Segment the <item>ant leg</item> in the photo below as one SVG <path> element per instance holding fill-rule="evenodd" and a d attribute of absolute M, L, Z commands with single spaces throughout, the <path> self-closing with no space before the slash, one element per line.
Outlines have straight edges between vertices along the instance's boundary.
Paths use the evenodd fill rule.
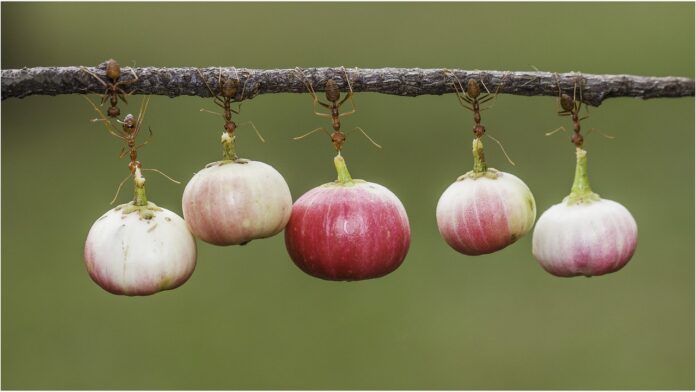
<path fill-rule="evenodd" d="M 248 82 L 249 78 L 247 77 L 244 82 L 240 101 L 241 101 L 245 100 L 245 96 L 246 86 Z M 237 74 L 237 78 L 239 81 L 239 79 L 236 68 L 234 68 L 235 72 Z M 240 102 L 240 106 L 241 108 L 241 104 Z"/>
<path fill-rule="evenodd" d="M 105 127 L 109 133 L 118 138 L 125 140 L 126 138 L 116 130 L 113 127 L 112 123 L 108 120 L 97 106 L 87 97 L 83 96 L 99 115 L 100 119 L 96 119 L 92 120 L 93 122 L 100 121 L 104 123 Z"/>
<path fill-rule="evenodd" d="M 218 115 L 220 115 L 221 117 L 222 113 L 220 113 L 212 111 L 202 108 L 198 111 L 207 113 L 211 114 Z"/>
<path fill-rule="evenodd" d="M 207 82 L 207 81 L 200 70 L 201 69 L 196 68 L 196 70 L 200 76 L 209 92 L 210 92 L 212 97 L 219 99 L 220 99 L 218 95 L 214 92 L 213 91 Z M 218 102 L 216 101 L 215 101 L 216 103 Z"/>
<path fill-rule="evenodd" d="M 342 67 L 343 73 L 348 85 L 349 91 L 343 99 L 338 103 L 338 107 L 340 107 L 346 100 L 350 100 L 351 105 L 353 109 L 349 112 L 347 112 L 339 114 L 339 118 L 340 117 L 351 115 L 355 113 L 356 112 L 356 108 L 353 100 L 352 97 L 354 93 L 353 91 L 351 82 L 346 70 L 342 65 Z"/>
<path fill-rule="evenodd" d="M 316 107 L 317 103 L 326 108 L 330 108 L 330 105 L 320 101 L 315 92 L 311 84 L 307 79 L 303 72 L 299 67 L 295 67 L 295 74 L 302 82 L 305 86 L 309 92 L 313 100 L 314 110 L 314 114 L 324 117 L 331 117 L 331 115 L 318 112 Z M 297 75 L 302 75 L 301 78 Z"/>
<path fill-rule="evenodd" d="M 162 172 L 160 170 L 152 168 L 148 168 L 146 169 L 142 169 L 142 171 L 152 171 L 160 174 L 171 181 L 177 184 L 181 184 L 181 182 L 176 180 L 175 180 Z"/>
<path fill-rule="evenodd" d="M 146 140 L 141 144 L 133 148 L 137 150 L 139 148 L 149 143 L 149 141 L 152 139 L 153 135 L 154 137 L 153 132 L 150 127 L 148 127 L 149 133 L 149 134 Z"/>
<path fill-rule="evenodd" d="M 579 110 L 581 105 L 584 104 L 583 95 L 584 83 L 584 79 L 582 76 L 582 74 L 580 74 L 580 93 L 579 91 L 580 99 L 580 104 L 578 107 L 578 112 Z M 586 103 L 584 106 L 587 114 L 589 117 L 589 107 Z"/>
<path fill-rule="evenodd" d="M 509 156 L 503 146 L 501 142 L 497 139 L 488 134 L 485 135 L 494 141 L 494 142 L 498 144 L 509 163 L 513 166 L 517 166 L 516 165 Z"/>
<path fill-rule="evenodd" d="M 114 85 L 115 87 L 128 85 L 133 83 L 139 80 L 138 76 L 132 68 L 129 68 L 132 75 L 133 75 L 133 79 L 127 80 L 119 81 Z"/>
<path fill-rule="evenodd" d="M 86 68 L 82 66 L 80 67 L 83 72 L 87 73 L 92 76 L 96 79 L 108 90 L 109 85 L 100 78 L 99 76 L 92 72 L 86 69 Z"/>
<path fill-rule="evenodd" d="M 350 131 L 347 134 L 346 132 L 346 136 L 351 132 L 356 129 L 360 131 L 374 146 L 380 149 L 382 149 L 382 146 L 375 142 L 363 129 L 359 127 L 356 127 Z"/>
<path fill-rule="evenodd" d="M 137 136 L 137 134 L 139 131 L 140 127 L 143 123 L 146 112 L 149 105 L 150 97 L 152 97 L 148 95 L 142 100 L 139 114 L 136 122 L 135 131 L 133 137 Z"/>
<path fill-rule="evenodd" d="M 606 138 L 612 140 L 616 138 L 615 136 L 607 134 L 601 131 L 600 129 L 596 128 L 592 128 L 588 130 L 586 134 L 589 135 L 591 132 L 596 131 L 601 135 Z"/>
<path fill-rule="evenodd" d="M 132 173 L 131 173 L 121 182 L 117 188 L 116 195 L 115 193 L 114 197 L 110 203 L 111 204 L 113 204 L 116 200 L 121 189 L 124 184 L 132 175 Z"/>
<path fill-rule="evenodd" d="M 450 77 L 452 85 L 455 91 L 455 94 L 461 106 L 473 112 L 473 106 L 472 108 L 473 103 L 466 94 L 464 89 L 459 79 L 455 75 L 451 74 L 449 70 L 445 70 L 444 73 Z M 457 87 L 458 84 L 459 90 Z M 465 104 L 468 103 L 469 105 Z"/>
<path fill-rule="evenodd" d="M 567 131 L 565 127 L 561 126 L 551 131 L 545 133 L 546 136 L 550 136 L 554 134 L 559 131 Z"/>
<path fill-rule="evenodd" d="M 495 103 L 501 87 L 509 72 L 507 70 L 503 75 L 500 82 L 496 88 L 495 92 L 491 94 L 482 79 L 481 82 L 488 93 L 488 95 L 479 100 L 479 103 L 484 103 L 493 100 L 493 103 L 479 110 L 485 110 L 494 107 Z"/>
<path fill-rule="evenodd" d="M 249 124 L 254 130 L 258 137 L 262 143 L 265 143 L 266 141 L 262 136 L 261 134 L 252 121 L 247 121 L 247 122 L 240 124 L 239 127 L 240 127 L 243 125 Z"/>
<path fill-rule="evenodd" d="M 320 130 L 324 131 L 330 138 L 331 136 L 328 132 L 324 127 L 319 127 L 307 133 L 297 137 L 293 137 L 293 140 L 299 140 L 304 138 Z"/>
<path fill-rule="evenodd" d="M 558 97 L 557 104 L 557 108 L 562 109 L 563 109 L 561 103 L 561 98 L 563 94 L 561 89 L 560 86 L 560 80 L 559 76 L 557 72 L 553 72 L 555 77 L 558 90 Z M 559 114 L 565 112 L 565 110 L 562 110 L 558 112 Z"/>

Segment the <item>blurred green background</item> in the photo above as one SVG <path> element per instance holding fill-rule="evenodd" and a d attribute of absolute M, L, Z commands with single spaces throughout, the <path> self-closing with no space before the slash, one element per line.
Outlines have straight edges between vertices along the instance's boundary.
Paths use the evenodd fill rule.
<path fill-rule="evenodd" d="M 116 297 L 100 289 L 86 274 L 81 251 L 90 225 L 107 210 L 118 182 L 127 174 L 127 161 L 117 159 L 121 143 L 90 121 L 95 113 L 80 96 L 38 96 L 2 101 L 2 389 L 367 389 L 509 389 L 694 389 L 694 99 L 609 99 L 582 124 L 616 136 L 610 141 L 593 132 L 586 138 L 592 186 L 603 197 L 621 202 L 634 214 L 639 226 L 639 246 L 633 259 L 621 272 L 597 278 L 558 279 L 544 272 L 531 255 L 531 234 L 499 253 L 471 258 L 452 251 L 438 235 L 434 214 L 438 197 L 455 178 L 471 168 L 470 146 L 472 119 L 452 95 L 409 98 L 366 93 L 356 95 L 357 114 L 345 119 L 345 128 L 360 125 L 385 149 L 377 150 L 358 134 L 350 136 L 343 153 L 354 176 L 383 184 L 399 195 L 409 214 L 413 244 L 402 268 L 382 279 L 351 283 L 326 282 L 304 275 L 287 257 L 282 236 L 225 249 L 199 242 L 198 266 L 190 281 L 178 289 L 143 298 Z M 196 3 L 2 3 L 2 69 L 39 66 L 96 65 L 112 56 L 125 66 L 225 66 L 279 68 L 322 66 L 411 67 L 547 71 L 694 77 L 694 3 L 532 3 Z M 500 95 L 495 107 L 482 115 L 489 133 L 501 140 L 518 166 L 510 166 L 494 143 L 487 143 L 488 164 L 521 177 L 535 194 L 539 215 L 570 192 L 575 159 L 568 133 L 545 137 L 544 132 L 562 125 L 571 129 L 570 119 L 555 116 L 555 98 Z M 242 156 L 270 163 L 285 176 L 295 199 L 308 190 L 335 178 L 331 143 L 317 135 L 296 143 L 290 138 L 329 122 L 313 115 L 308 95 L 262 95 L 245 104 L 239 122 L 252 120 L 269 141 L 261 145 L 248 127 L 239 131 L 238 148 Z M 216 108 L 209 99 L 153 97 L 146 122 L 156 134 L 139 156 L 146 167 L 156 167 L 185 182 L 203 165 L 220 158 L 221 119 L 198 111 Z M 180 215 L 183 188 L 150 173 L 149 198 Z M 134 96 L 123 112 L 137 111 L 141 96 Z M 118 200 L 122 204 L 130 199 L 130 184 Z"/>

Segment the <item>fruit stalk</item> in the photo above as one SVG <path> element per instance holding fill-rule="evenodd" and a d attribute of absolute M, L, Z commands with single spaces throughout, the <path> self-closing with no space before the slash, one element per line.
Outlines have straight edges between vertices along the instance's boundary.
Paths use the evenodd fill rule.
<path fill-rule="evenodd" d="M 344 159 L 339 152 L 334 159 L 334 163 L 336 168 L 337 174 L 337 182 L 340 184 L 344 184 L 352 182 L 352 178 L 348 170 Z"/>
<path fill-rule="evenodd" d="M 475 174 L 485 173 L 487 170 L 487 166 L 485 160 L 483 148 L 483 144 L 480 139 L 481 138 L 476 137 L 473 141 L 473 148 L 474 166 L 473 170 Z"/>
<path fill-rule="evenodd" d="M 145 188 L 145 178 L 142 176 L 140 167 L 136 167 L 135 171 L 134 180 L 134 199 L 133 204 L 140 207 L 147 206 L 148 203 Z"/>
<path fill-rule="evenodd" d="M 238 156 L 237 156 L 234 142 L 235 136 L 227 132 L 222 132 L 221 142 L 223 146 L 223 160 L 228 161 L 234 161 L 238 160 Z"/>

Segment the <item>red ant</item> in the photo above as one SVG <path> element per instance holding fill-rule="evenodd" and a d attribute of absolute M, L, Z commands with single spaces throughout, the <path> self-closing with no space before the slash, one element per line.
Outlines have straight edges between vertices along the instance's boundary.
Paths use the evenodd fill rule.
<path fill-rule="evenodd" d="M 349 91 L 342 100 L 338 85 L 334 80 L 328 79 L 325 85 L 325 93 L 328 103 L 320 101 L 315 92 L 312 85 L 308 80 L 300 68 L 296 68 L 295 73 L 301 75 L 302 81 L 313 98 L 313 113 L 318 116 L 331 118 L 333 131 L 330 135 L 324 127 L 319 127 L 303 135 L 293 138 L 295 140 L 299 140 L 320 130 L 325 132 L 330 138 L 335 148 L 339 153 L 346 140 L 347 133 L 341 131 L 340 117 L 351 115 L 357 111 L 352 97 L 354 93 L 350 79 L 344 67 L 341 67 L 348 86 Z M 339 108 L 349 99 L 353 110 L 339 114 Z M 353 130 L 358 130 L 375 146 L 381 149 L 382 147 L 369 137 L 365 131 L 361 128 L 356 126 Z M 330 113 L 318 112 L 317 104 L 327 109 L 329 109 Z"/>
<path fill-rule="evenodd" d="M 580 80 L 579 99 L 577 99 L 577 95 L 578 85 L 577 80 L 574 84 L 572 97 L 562 92 L 559 79 L 558 74 L 555 74 L 559 95 L 557 102 L 560 110 L 557 112 L 559 116 L 571 116 L 574 132 L 571 138 L 572 143 L 578 148 L 582 147 L 584 140 L 583 136 L 581 134 L 581 121 L 589 117 L 589 112 L 588 105 L 585 105 L 586 115 L 582 117 L 578 117 L 583 103 L 582 92 L 584 83 L 582 77 Z M 561 130 L 566 131 L 565 127 L 561 126 L 545 134 L 549 136 Z M 614 137 L 603 133 L 595 128 L 588 130 L 588 134 L 593 131 L 596 130 L 605 137 L 610 139 L 614 139 Z"/>
<path fill-rule="evenodd" d="M 142 143 L 138 145 L 136 139 L 140 131 L 150 100 L 150 96 L 143 98 L 137 119 L 131 114 L 127 114 L 123 121 L 115 120 L 122 125 L 121 130 L 114 126 L 111 122 L 93 102 L 85 96 L 85 98 L 98 114 L 100 118 L 91 121 L 101 121 L 105 126 L 108 132 L 112 135 L 124 141 L 127 145 L 122 148 L 118 158 L 123 158 L 126 154 L 130 153 L 130 161 L 128 165 L 130 173 L 119 185 L 113 199 L 110 204 L 114 203 L 123 185 L 137 170 L 157 172 L 175 183 L 180 184 L 180 183 L 160 171 L 156 169 L 142 169 L 142 165 L 137 159 L 137 150 L 144 145 L 148 144 L 153 135 L 152 129 L 148 127 L 149 135 L 147 139 Z"/>
<path fill-rule="evenodd" d="M 485 134 L 486 130 L 485 126 L 481 124 L 481 111 L 492 108 L 494 104 L 485 107 L 481 107 L 482 104 L 496 99 L 503 81 L 507 77 L 507 73 L 502 77 L 501 82 L 492 94 L 481 78 L 480 81 L 486 91 L 485 93 L 482 92 L 477 81 L 473 78 L 468 78 L 466 90 L 462 85 L 460 79 L 452 72 L 446 69 L 442 72 L 451 79 L 451 83 L 455 91 L 455 94 L 461 106 L 473 112 L 475 124 L 473 128 L 473 132 L 476 138 L 480 139 Z M 498 144 L 507 159 L 513 166 L 515 165 L 506 152 L 500 141 L 489 135 L 485 135 Z"/>
<path fill-rule="evenodd" d="M 213 102 L 224 110 L 222 114 L 225 121 L 224 128 L 230 138 L 234 140 L 234 133 L 238 126 L 232 119 L 232 113 L 240 115 L 242 102 L 245 98 L 246 80 L 241 93 L 241 99 L 237 100 L 236 97 L 240 81 L 235 67 L 236 78 L 227 78 L 223 84 L 222 79 L 222 68 L 220 68 L 218 79 L 218 85 L 220 89 L 220 95 L 214 92 L 199 69 L 197 71 L 211 95 L 213 96 Z M 265 143 L 264 139 L 252 121 L 248 121 L 241 125 L 250 124 L 261 141 Z M 237 110 L 231 108 L 231 102 L 239 102 Z M 221 113 L 210 111 L 206 109 L 200 109 L 201 111 L 213 114 L 220 115 Z M 234 156 L 233 159 L 236 160 L 236 156 Z"/>
<path fill-rule="evenodd" d="M 117 105 L 119 97 L 126 105 L 127 103 L 126 96 L 132 94 L 135 90 L 131 91 L 130 93 L 126 93 L 121 86 L 125 86 L 133 83 L 138 80 L 138 76 L 131 67 L 130 70 L 134 78 L 134 79 L 122 81 L 118 81 L 121 75 L 121 69 L 119 64 L 113 59 L 106 60 L 106 69 L 105 73 L 110 82 L 103 81 L 99 76 L 83 67 L 80 67 L 82 71 L 87 73 L 92 76 L 104 86 L 105 90 L 103 94 L 102 93 L 101 105 L 103 105 L 108 97 L 110 101 L 110 106 L 107 112 L 109 117 L 116 118 L 120 115 L 120 110 Z"/>

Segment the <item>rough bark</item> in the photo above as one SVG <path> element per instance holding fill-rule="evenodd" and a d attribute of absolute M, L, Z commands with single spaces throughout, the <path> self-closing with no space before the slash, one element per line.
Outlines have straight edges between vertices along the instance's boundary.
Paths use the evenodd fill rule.
<path fill-rule="evenodd" d="M 598 107 L 604 99 L 616 97 L 657 98 L 694 96 L 694 80 L 682 77 L 663 77 L 624 75 L 604 75 L 572 73 L 483 71 L 451 70 L 464 84 L 469 77 L 482 81 L 492 91 L 499 86 L 499 93 L 529 96 L 558 96 L 558 84 L 566 94 L 572 94 L 575 86 L 582 86 L 583 102 Z M 2 70 L 2 100 L 13 97 L 20 98 L 32 95 L 44 95 L 104 93 L 105 87 L 80 67 L 43 67 Z M 373 92 L 403 96 L 438 95 L 454 92 L 450 79 L 441 69 L 398 68 L 356 69 L 347 69 L 354 92 Z M 221 69 L 223 83 L 226 77 L 240 77 L 240 86 L 245 85 L 244 99 L 250 99 L 260 94 L 277 93 L 303 93 L 308 92 L 295 69 L 255 69 L 224 67 L 209 67 L 200 69 L 213 90 L 218 93 L 218 80 Z M 125 91 L 135 94 L 150 94 L 174 97 L 181 95 L 211 97 L 196 68 L 165 68 L 143 67 L 131 69 L 139 76 L 137 81 L 124 87 Z M 324 91 L 324 84 L 329 79 L 334 79 L 342 91 L 347 90 L 342 68 L 307 68 L 302 70 L 317 92 Z M 85 67 L 106 80 L 104 63 L 97 67 Z M 133 79 L 130 67 L 122 67 L 120 80 Z M 242 99 L 240 88 L 237 94 L 237 100 Z"/>

